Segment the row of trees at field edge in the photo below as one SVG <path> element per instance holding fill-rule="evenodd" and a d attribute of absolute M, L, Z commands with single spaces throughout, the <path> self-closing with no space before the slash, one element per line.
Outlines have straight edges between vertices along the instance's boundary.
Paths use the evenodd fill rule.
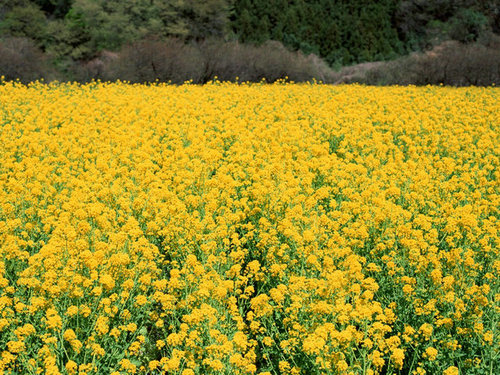
<path fill-rule="evenodd" d="M 30 41 L 58 71 L 69 71 L 74 64 L 91 61 L 106 51 L 120 51 L 125 47 L 143 40 L 179 40 L 188 45 L 198 45 L 207 40 L 216 40 L 220 43 L 241 43 L 245 45 L 260 46 L 272 40 L 280 43 L 290 50 L 318 56 L 332 68 L 372 61 L 390 60 L 414 51 L 424 50 L 448 40 L 454 40 L 463 43 L 486 43 L 491 36 L 500 33 L 500 2 L 494 0 L 228 0 L 0 0 L 0 43 L 9 38 L 22 38 Z"/>
<path fill-rule="evenodd" d="M 468 43 L 481 38 L 492 32 L 500 33 L 500 2 L 493 0 L 348 0 L 137 0 L 133 1 L 111 0 L 0 0 L 0 34 L 6 36 L 27 37 L 34 40 L 40 48 L 57 58 L 90 59 L 101 50 L 118 50 L 122 45 L 153 35 L 159 37 L 177 37 L 187 41 L 204 39 L 212 37 L 249 43 L 263 43 L 270 39 L 282 42 L 288 48 L 318 55 L 330 64 L 346 65 L 359 62 L 390 59 L 444 39 L 453 39 Z"/>

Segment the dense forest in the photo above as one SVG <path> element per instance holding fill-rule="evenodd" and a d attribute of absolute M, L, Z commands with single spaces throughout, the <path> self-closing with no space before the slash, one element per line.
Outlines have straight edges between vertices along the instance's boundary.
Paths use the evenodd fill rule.
<path fill-rule="evenodd" d="M 207 45 L 227 53 L 228 48 L 235 53 L 259 54 L 259 48 L 278 49 L 285 55 L 297 51 L 293 56 L 304 59 L 308 55 L 318 56 L 327 67 L 336 69 L 359 63 L 393 60 L 416 51 L 426 51 L 447 41 L 455 41 L 461 45 L 479 44 L 492 47 L 491 40 L 500 33 L 500 3 L 496 0 L 281 0 L 25 0 L 0 0 L 0 69 L 7 58 L 40 59 L 55 71 L 70 76 L 76 67 L 88 66 L 88 62 L 98 59 L 102 66 L 106 61 L 102 57 L 131 53 L 131 48 L 159 48 L 169 43 L 185 51 L 191 49 L 186 58 L 196 58 L 206 62 Z M 197 75 L 206 79 L 211 72 L 206 66 Z"/>

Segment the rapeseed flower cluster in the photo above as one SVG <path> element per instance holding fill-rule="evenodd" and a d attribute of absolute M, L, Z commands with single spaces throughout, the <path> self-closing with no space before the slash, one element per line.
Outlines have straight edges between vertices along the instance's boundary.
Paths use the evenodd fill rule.
<path fill-rule="evenodd" d="M 500 89 L 486 88 L 328 86 L 317 84 L 231 84 L 216 82 L 203 86 L 137 85 L 95 82 L 87 85 L 2 83 L 0 91 L 0 373 L 9 374 L 290 374 L 500 374 L 498 351 L 500 207 Z"/>

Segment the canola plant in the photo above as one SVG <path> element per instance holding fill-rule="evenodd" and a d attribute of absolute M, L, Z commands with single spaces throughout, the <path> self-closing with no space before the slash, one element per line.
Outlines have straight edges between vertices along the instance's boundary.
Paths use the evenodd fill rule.
<path fill-rule="evenodd" d="M 54 84 L 3 82 L 0 86 L 0 373 L 7 374 L 404 374 L 500 374 L 499 340 L 500 148 L 500 89 L 487 88 L 329 86 L 320 84 L 234 84 L 215 82 L 204 86 L 132 85 L 124 83 Z"/>

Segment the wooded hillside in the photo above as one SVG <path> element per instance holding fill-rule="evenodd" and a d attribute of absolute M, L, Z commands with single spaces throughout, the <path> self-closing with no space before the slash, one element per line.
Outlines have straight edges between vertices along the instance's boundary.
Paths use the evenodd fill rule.
<path fill-rule="evenodd" d="M 220 43 L 240 43 L 259 47 L 271 40 L 282 43 L 289 50 L 318 56 L 333 68 L 366 62 L 391 60 L 415 51 L 424 51 L 450 39 L 466 44 L 479 43 L 487 45 L 490 38 L 500 32 L 500 3 L 495 0 L 384 0 L 376 1 L 360 0 L 162 0 L 0 0 L 0 44 L 11 38 L 28 39 L 24 43 L 43 53 L 46 63 L 57 71 L 67 73 L 75 63 L 81 64 L 101 56 L 103 51 L 118 52 L 128 45 L 145 40 L 163 41 L 174 38 L 187 45 L 198 45 L 208 40 Z"/>

